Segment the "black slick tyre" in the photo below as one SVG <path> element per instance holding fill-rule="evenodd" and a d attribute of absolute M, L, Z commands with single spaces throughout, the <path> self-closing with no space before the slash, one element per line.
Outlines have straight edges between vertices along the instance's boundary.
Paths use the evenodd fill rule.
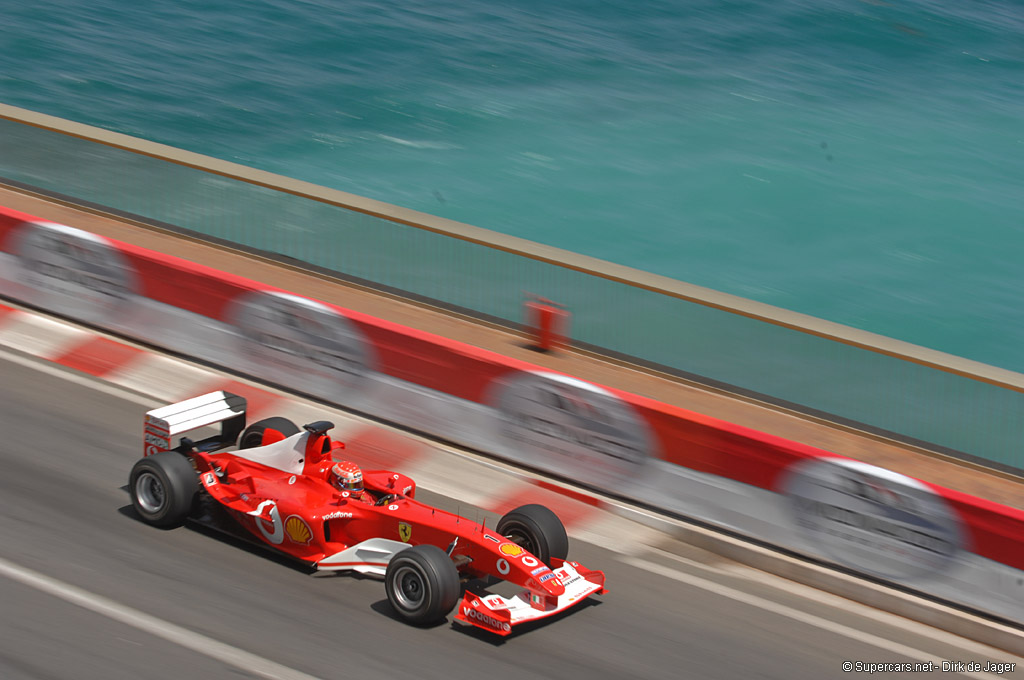
<path fill-rule="evenodd" d="M 129 489 L 134 509 L 146 523 L 166 528 L 181 526 L 190 513 L 198 488 L 198 479 L 196 473 L 187 458 L 176 452 L 165 451 L 141 459 L 134 465 L 130 474 Z"/>
<path fill-rule="evenodd" d="M 457 569 L 447 554 L 438 547 L 431 545 L 419 545 L 404 550 L 393 556 L 386 570 L 385 585 L 388 599 L 398 616 L 407 622 L 416 625 L 428 625 L 443 620 L 457 603 L 461 588 Z"/>
<path fill-rule="evenodd" d="M 270 417 L 249 425 L 242 433 L 238 441 L 238 449 L 254 448 L 262 445 L 263 435 L 266 430 L 271 429 L 281 433 L 286 438 L 300 432 L 298 426 L 287 418 L 281 417 Z"/>
<path fill-rule="evenodd" d="M 518 507 L 504 515 L 496 525 L 496 532 L 525 549 L 534 555 L 548 566 L 552 567 L 552 558 L 565 559 L 568 554 L 568 538 L 563 524 L 554 512 L 542 505 L 532 504 Z"/>

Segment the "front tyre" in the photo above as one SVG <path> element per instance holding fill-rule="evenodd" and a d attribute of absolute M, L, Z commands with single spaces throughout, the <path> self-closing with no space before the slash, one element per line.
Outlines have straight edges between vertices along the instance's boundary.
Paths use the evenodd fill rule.
<path fill-rule="evenodd" d="M 568 552 L 568 538 L 563 524 L 556 514 L 545 506 L 533 504 L 518 507 L 504 515 L 495 527 L 498 533 L 531 553 L 548 566 L 552 567 L 552 558 L 566 559 Z"/>
<path fill-rule="evenodd" d="M 141 459 L 134 465 L 130 474 L 129 487 L 133 506 L 142 519 L 151 525 L 168 528 L 180 526 L 191 512 L 198 485 L 196 473 L 187 458 L 174 451 L 165 451 Z"/>
<path fill-rule="evenodd" d="M 388 565 L 385 576 L 385 585 L 388 599 L 397 614 L 406 622 L 417 625 L 427 625 L 444 619 L 457 603 L 461 588 L 457 569 L 447 554 L 438 547 L 431 545 L 420 545 L 406 549 L 394 555 Z"/>

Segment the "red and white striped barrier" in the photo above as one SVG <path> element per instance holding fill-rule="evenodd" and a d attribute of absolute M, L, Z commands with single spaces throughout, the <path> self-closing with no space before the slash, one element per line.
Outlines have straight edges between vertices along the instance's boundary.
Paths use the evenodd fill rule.
<path fill-rule="evenodd" d="M 1009 618 L 1024 615 L 1024 512 L 942 488 L 820 450 L 573 377 L 185 261 L 0 208 L 0 295 L 385 419 L 537 469 L 703 521 L 939 597 Z M 101 359 L 110 349 L 97 347 Z"/>

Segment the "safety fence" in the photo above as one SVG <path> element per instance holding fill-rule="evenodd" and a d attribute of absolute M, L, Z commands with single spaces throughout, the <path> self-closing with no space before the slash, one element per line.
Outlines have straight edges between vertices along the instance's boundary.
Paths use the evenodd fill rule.
<path fill-rule="evenodd" d="M 1005 467 L 1024 468 L 1019 446 L 1024 437 L 1024 376 L 828 322 L 595 259 L 104 130 L 0 105 L 0 177 L 159 223 L 282 257 L 514 326 L 521 322 L 524 291 L 556 300 L 572 311 L 572 340 L 587 347 L 758 396 L 771 401 Z"/>

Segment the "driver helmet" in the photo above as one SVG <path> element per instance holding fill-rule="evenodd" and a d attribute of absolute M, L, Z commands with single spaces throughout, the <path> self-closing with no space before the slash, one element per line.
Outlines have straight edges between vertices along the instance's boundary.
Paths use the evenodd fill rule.
<path fill-rule="evenodd" d="M 352 462 L 348 461 L 343 461 L 332 466 L 329 481 L 336 488 L 341 491 L 347 491 L 358 497 L 363 492 L 363 475 L 359 466 Z"/>

